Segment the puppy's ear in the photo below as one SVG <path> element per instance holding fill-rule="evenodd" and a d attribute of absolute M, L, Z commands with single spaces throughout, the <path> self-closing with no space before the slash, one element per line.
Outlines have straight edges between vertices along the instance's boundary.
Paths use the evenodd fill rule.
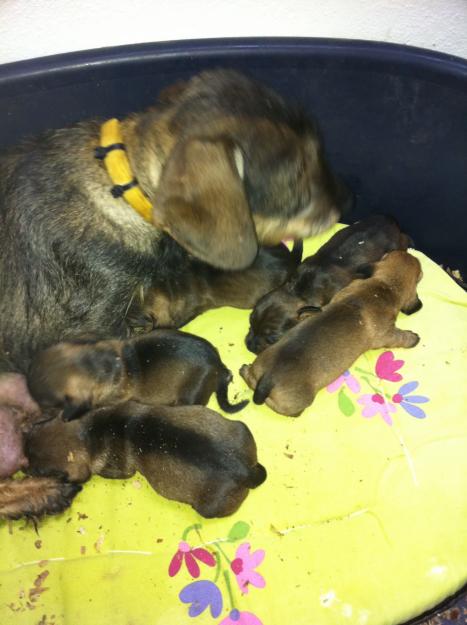
<path fill-rule="evenodd" d="M 184 248 L 197 258 L 215 267 L 223 269 L 240 270 L 252 265 L 257 253 L 257 240 L 254 226 L 235 159 L 235 145 L 229 140 L 222 138 L 216 140 L 192 139 L 181 142 L 175 147 L 162 172 L 153 211 L 153 222 L 172 237 Z"/>

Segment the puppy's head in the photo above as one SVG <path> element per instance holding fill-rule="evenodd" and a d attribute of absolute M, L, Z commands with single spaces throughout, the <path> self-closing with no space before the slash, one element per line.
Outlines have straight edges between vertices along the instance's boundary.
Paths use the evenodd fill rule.
<path fill-rule="evenodd" d="M 250 316 L 250 328 L 245 341 L 248 349 L 254 353 L 259 353 L 271 345 L 277 342 L 286 332 L 297 324 L 300 320 L 301 313 L 301 309 L 307 303 L 300 298 L 290 293 L 284 288 L 280 288 L 269 293 L 260 299 L 252 312 Z"/>
<path fill-rule="evenodd" d="M 63 408 L 63 419 L 67 421 L 77 418 L 89 410 L 95 402 L 106 396 L 111 394 L 112 386 L 117 382 L 121 375 L 121 360 L 117 350 L 110 341 L 103 343 L 87 344 L 68 342 L 59 343 L 39 353 L 32 362 L 28 377 L 28 387 L 34 399 L 43 407 Z"/>
<path fill-rule="evenodd" d="M 394 285 L 394 288 L 398 290 L 401 300 L 401 304 L 400 308 L 402 312 L 408 315 L 415 313 L 422 308 L 422 303 L 417 294 L 417 286 L 423 276 L 421 265 L 418 259 L 405 251 L 394 251 L 389 253 L 378 263 L 375 266 L 374 276 L 387 282 Z"/>
<path fill-rule="evenodd" d="M 312 235 L 332 225 L 351 202 L 350 194 L 343 184 L 332 174 L 325 158 L 321 139 L 313 123 L 286 105 L 282 98 L 267 88 L 233 71 L 210 71 L 197 76 L 177 91 L 170 101 L 173 111 L 169 129 L 175 140 L 152 197 L 154 205 L 153 222 L 167 232 L 183 247 L 198 258 L 214 266 L 227 269 L 241 269 L 251 265 L 257 252 L 258 242 L 272 246 L 287 238 L 299 239 Z"/>

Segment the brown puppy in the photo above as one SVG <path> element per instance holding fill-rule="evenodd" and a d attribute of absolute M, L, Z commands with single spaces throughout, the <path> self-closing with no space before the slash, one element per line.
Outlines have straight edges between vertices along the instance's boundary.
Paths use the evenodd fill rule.
<path fill-rule="evenodd" d="M 379 260 L 388 252 L 395 250 L 406 250 L 410 242 L 409 237 L 402 233 L 397 223 L 393 218 L 381 215 L 373 215 L 339 231 L 313 255 L 304 260 L 283 286 L 264 296 L 257 304 L 250 317 L 250 329 L 246 338 L 246 343 L 249 350 L 257 354 L 278 340 L 288 330 L 299 322 L 302 310 L 319 312 L 323 306 L 327 304 L 338 291 L 348 285 L 353 279 L 371 276 L 371 264 Z"/>
<path fill-rule="evenodd" d="M 42 352 L 34 359 L 28 378 L 28 386 L 33 397 L 44 409 L 63 407 L 63 419 L 67 421 L 77 418 L 92 408 L 134 399 L 149 404 L 168 405 L 206 404 L 214 391 L 221 409 L 231 413 L 241 410 L 249 402 L 243 401 L 233 405 L 229 403 L 227 393 L 232 374 L 221 361 L 218 351 L 205 339 L 181 331 L 160 329 L 148 334 L 124 341 L 113 340 L 89 342 L 65 342 L 57 344 Z"/>
<path fill-rule="evenodd" d="M 203 406 L 164 407 L 143 405 L 133 401 L 93 411 L 78 421 L 66 423 L 56 419 L 37 427 L 27 436 L 26 451 L 31 472 L 63 471 L 71 481 L 84 482 L 94 474 L 109 478 L 129 478 L 137 471 L 144 475 L 156 492 L 167 498 L 189 504 L 204 517 L 222 517 L 234 513 L 246 497 L 250 488 L 255 488 L 266 480 L 266 470 L 257 461 L 256 445 L 249 429 L 242 422 L 229 420 Z"/>
<path fill-rule="evenodd" d="M 419 341 L 418 334 L 395 327 L 395 321 L 399 311 L 410 314 L 420 309 L 421 305 L 416 289 L 422 273 L 419 261 L 405 251 L 393 251 L 376 265 L 373 277 L 366 280 L 356 280 L 339 292 L 319 316 L 314 315 L 293 328 L 276 344 L 263 351 L 250 366 L 243 365 L 240 372 L 247 383 L 254 391 L 254 401 L 259 404 L 265 402 L 276 412 L 290 416 L 297 416 L 312 403 L 318 391 L 333 381 L 353 364 L 356 359 L 367 350 L 388 347 L 414 347 Z"/>
<path fill-rule="evenodd" d="M 248 269 L 228 272 L 216 269 L 203 263 L 194 262 L 188 271 L 177 280 L 162 280 L 145 293 L 137 294 L 127 316 L 127 322 L 131 333 L 161 327 L 180 327 L 206 310 L 226 306 L 248 309 L 253 307 L 262 296 L 284 283 L 300 263 L 303 249 L 302 241 L 297 241 L 290 252 L 284 244 L 272 247 L 260 247 L 255 261 Z"/>

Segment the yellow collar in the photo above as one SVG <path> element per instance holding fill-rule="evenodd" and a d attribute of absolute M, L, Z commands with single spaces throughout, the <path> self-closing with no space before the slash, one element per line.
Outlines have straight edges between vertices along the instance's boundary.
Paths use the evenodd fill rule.
<path fill-rule="evenodd" d="M 113 186 L 110 191 L 114 198 L 123 197 L 128 204 L 144 219 L 149 222 L 152 222 L 152 205 L 139 186 L 137 180 L 133 175 L 129 161 L 125 151 L 119 121 L 115 118 L 109 120 L 102 124 L 100 131 L 100 144 L 95 153 L 96 158 L 102 160 L 106 170 L 114 186 Z"/>

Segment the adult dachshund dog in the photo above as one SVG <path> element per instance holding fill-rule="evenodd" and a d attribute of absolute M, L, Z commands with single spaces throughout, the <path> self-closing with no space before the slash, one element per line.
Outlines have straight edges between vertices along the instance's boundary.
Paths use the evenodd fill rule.
<path fill-rule="evenodd" d="M 269 89 L 231 70 L 207 71 L 163 92 L 157 105 L 120 121 L 90 120 L 25 141 L 0 156 L 0 371 L 26 373 L 33 354 L 59 341 L 83 335 L 123 337 L 126 333 L 125 316 L 136 291 L 149 289 L 165 277 L 183 275 L 194 258 L 219 269 L 242 270 L 252 265 L 260 245 L 275 245 L 285 238 L 304 238 L 331 226 L 351 201 L 350 193 L 329 169 L 315 124 Z M 110 170 L 110 160 L 126 155 L 133 178 L 125 181 Z M 0 403 L 7 412 L 8 401 L 0 396 Z"/>

